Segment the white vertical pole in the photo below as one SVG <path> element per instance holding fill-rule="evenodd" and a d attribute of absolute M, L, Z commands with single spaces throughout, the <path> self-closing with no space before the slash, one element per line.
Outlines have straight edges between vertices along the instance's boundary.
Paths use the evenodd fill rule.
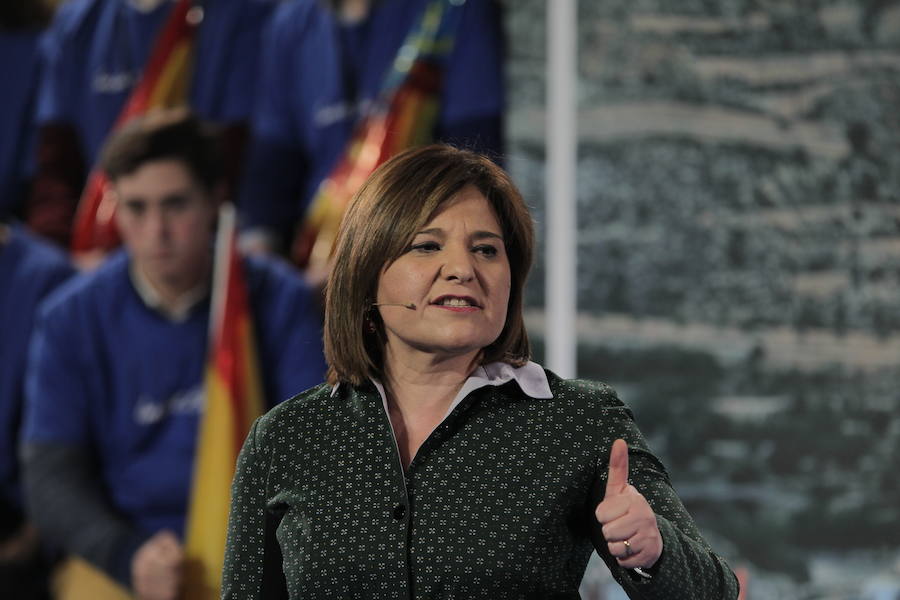
<path fill-rule="evenodd" d="M 577 155 L 576 120 L 577 0 L 547 0 L 547 111 L 546 128 L 547 150 L 547 172 L 545 198 L 547 219 L 545 336 L 547 366 L 562 377 L 570 378 L 576 376 L 576 334 L 575 319 L 577 308 L 576 289 L 576 215 L 575 174 Z"/>

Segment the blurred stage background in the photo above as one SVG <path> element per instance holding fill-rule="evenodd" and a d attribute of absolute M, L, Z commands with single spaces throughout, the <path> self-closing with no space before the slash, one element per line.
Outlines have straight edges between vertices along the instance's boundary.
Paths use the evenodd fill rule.
<path fill-rule="evenodd" d="M 748 599 L 889 600 L 900 598 L 900 251 L 900 1 L 653 0 L 579 0 L 578 5 L 578 375 L 613 383 L 669 469 L 676 488 L 714 546 L 748 577 Z M 507 0 L 509 110 L 507 166 L 543 226 L 545 166 L 546 3 L 542 0 Z M 542 357 L 544 252 L 529 284 L 528 315 L 539 361 Z M 586 600 L 618 600 L 604 567 L 593 563 L 581 591 Z"/>

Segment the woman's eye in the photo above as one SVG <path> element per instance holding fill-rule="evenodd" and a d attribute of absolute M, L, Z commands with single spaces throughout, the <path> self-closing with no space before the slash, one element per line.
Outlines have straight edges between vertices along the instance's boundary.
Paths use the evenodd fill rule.
<path fill-rule="evenodd" d="M 474 248 L 475 252 L 489 257 L 493 257 L 497 255 L 498 251 L 496 247 L 492 245 L 479 245 Z"/>
<path fill-rule="evenodd" d="M 440 249 L 440 245 L 438 243 L 431 241 L 427 241 L 429 242 L 424 242 L 413 244 L 410 248 L 411 251 L 427 252 L 431 252 L 436 251 Z"/>

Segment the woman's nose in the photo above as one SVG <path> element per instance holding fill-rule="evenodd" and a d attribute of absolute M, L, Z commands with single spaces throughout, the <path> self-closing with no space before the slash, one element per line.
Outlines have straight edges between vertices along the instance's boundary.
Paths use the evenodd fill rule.
<path fill-rule="evenodd" d="M 475 272 L 472 255 L 467 248 L 463 249 L 448 249 L 445 254 L 446 260 L 442 268 L 442 275 L 448 280 L 458 280 L 462 282 L 467 282 L 475 278 Z"/>

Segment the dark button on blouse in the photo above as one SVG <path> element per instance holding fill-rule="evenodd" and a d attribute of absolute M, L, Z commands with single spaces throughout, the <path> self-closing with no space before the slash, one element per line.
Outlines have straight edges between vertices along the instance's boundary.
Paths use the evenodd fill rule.
<path fill-rule="evenodd" d="M 406 512 L 406 508 L 404 504 L 399 504 L 394 507 L 393 513 L 393 517 L 397 520 L 402 520 Z"/>

